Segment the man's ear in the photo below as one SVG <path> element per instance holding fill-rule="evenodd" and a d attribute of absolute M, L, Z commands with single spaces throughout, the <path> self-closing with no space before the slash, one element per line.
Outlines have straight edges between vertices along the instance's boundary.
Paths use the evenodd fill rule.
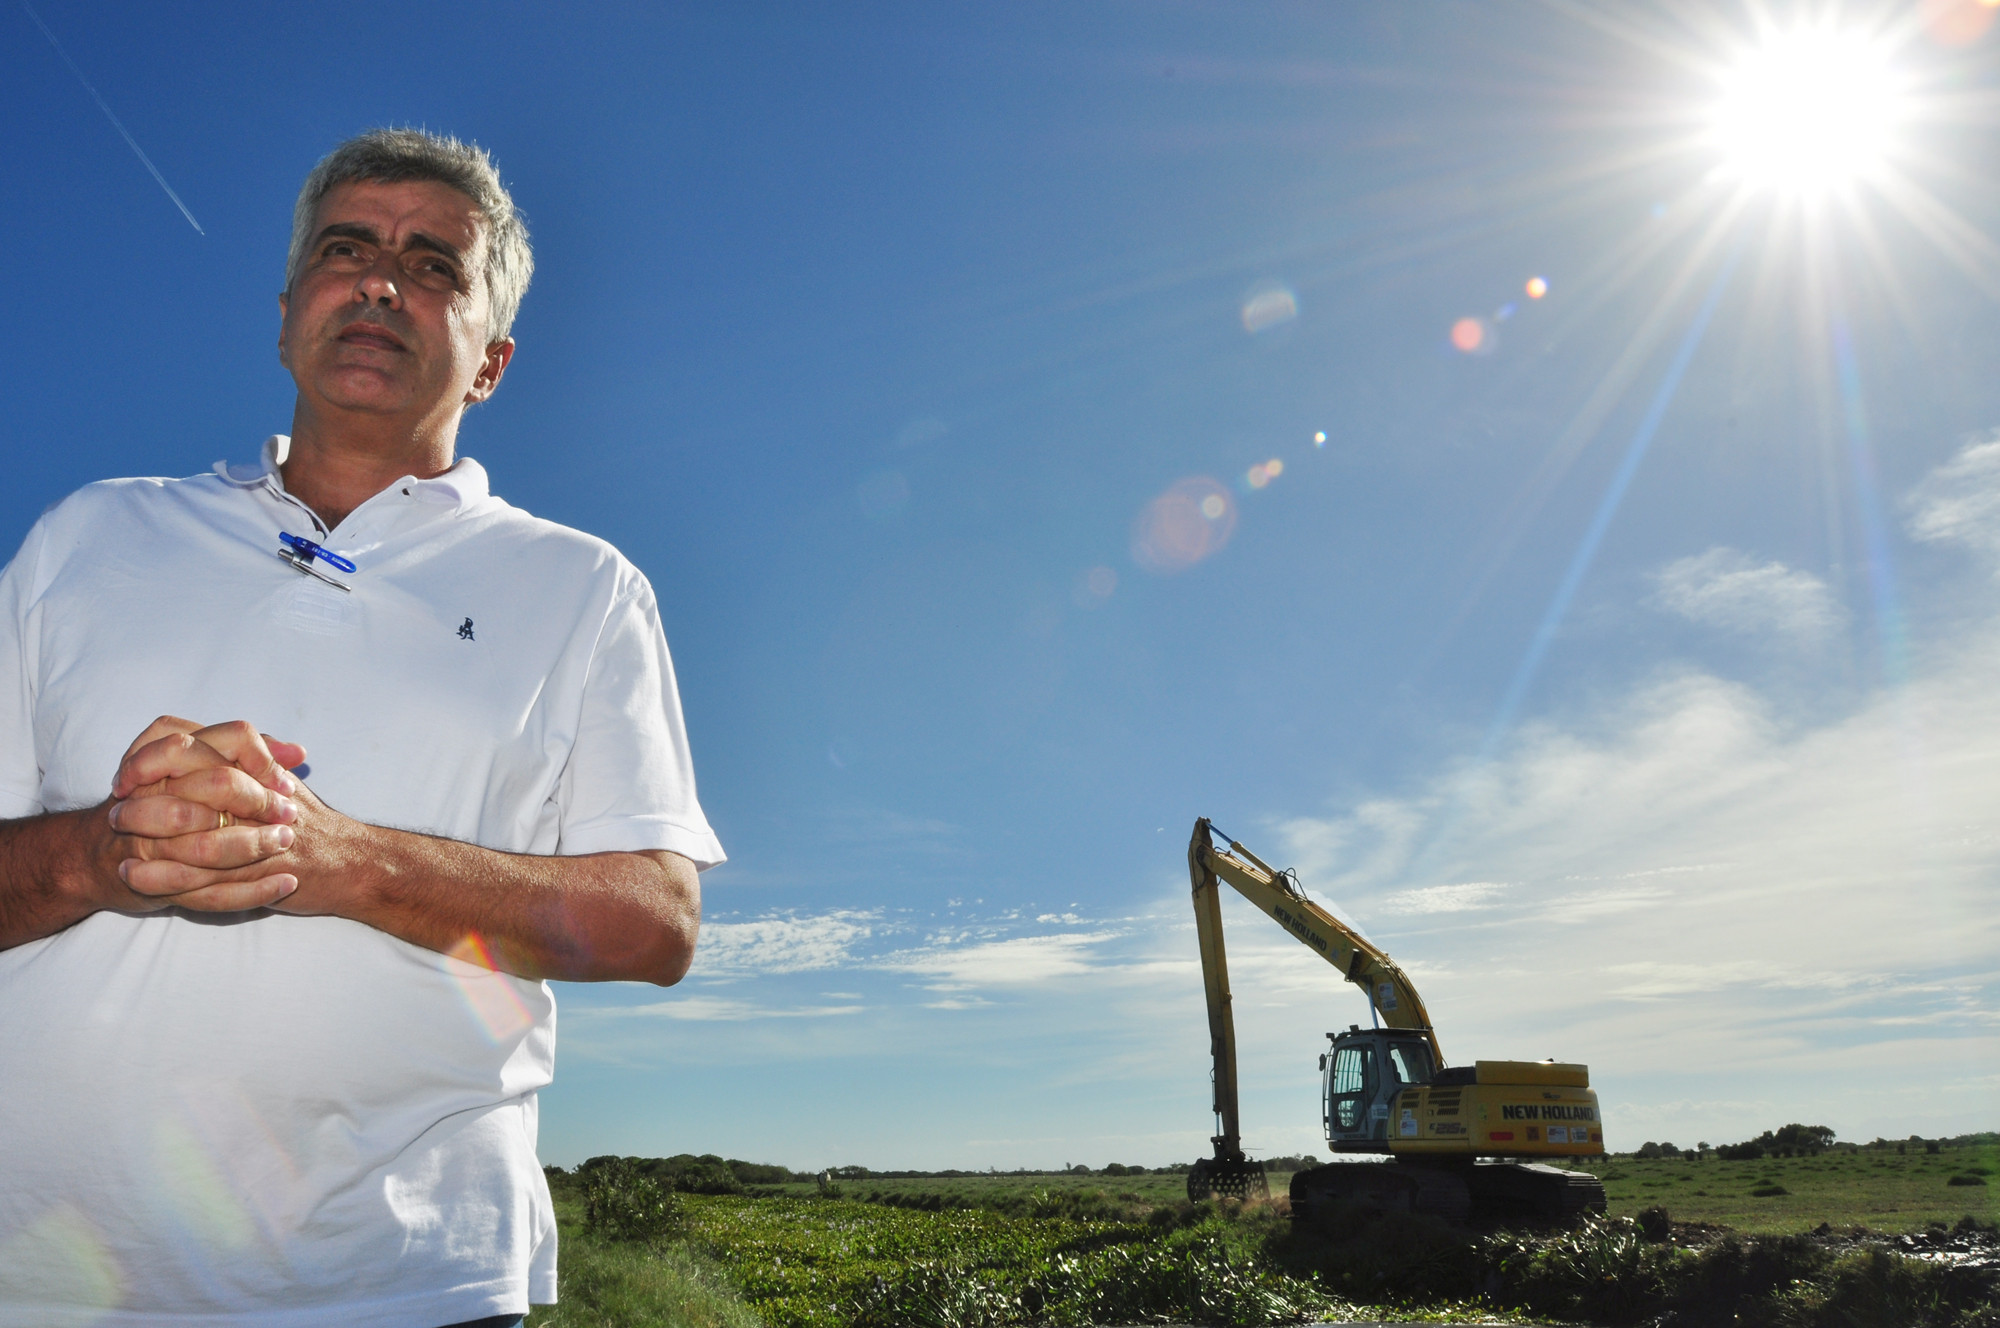
<path fill-rule="evenodd" d="M 281 365 L 289 368 L 286 356 L 285 329 L 285 321 L 288 311 L 288 295 L 282 291 L 278 296 L 278 301 L 280 312 L 280 323 L 278 341 L 278 357 Z"/>
<path fill-rule="evenodd" d="M 484 361 L 478 374 L 464 399 L 465 405 L 475 404 L 488 399 L 497 388 L 515 351 L 516 343 L 509 337 L 490 344 L 486 349 Z"/>

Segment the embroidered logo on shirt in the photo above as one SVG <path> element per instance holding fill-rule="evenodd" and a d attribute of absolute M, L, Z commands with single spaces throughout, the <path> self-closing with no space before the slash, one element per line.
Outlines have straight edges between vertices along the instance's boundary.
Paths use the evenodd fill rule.
<path fill-rule="evenodd" d="M 457 630 L 458 639 L 470 641 L 475 639 L 473 620 L 467 616 Z"/>

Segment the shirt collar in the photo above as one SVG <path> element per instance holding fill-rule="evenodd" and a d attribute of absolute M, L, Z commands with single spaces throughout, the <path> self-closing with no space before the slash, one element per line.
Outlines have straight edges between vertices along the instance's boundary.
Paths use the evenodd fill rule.
<path fill-rule="evenodd" d="M 384 490 L 399 490 L 421 501 L 462 512 L 490 496 L 488 472 L 471 457 L 460 457 L 450 469 L 438 476 L 422 480 L 405 475 Z M 279 494 L 284 492 L 281 468 L 287 458 L 291 441 L 287 435 L 274 434 L 265 441 L 255 462 L 233 464 L 221 459 L 214 463 L 213 471 L 226 482 L 240 488 L 268 487 Z"/>

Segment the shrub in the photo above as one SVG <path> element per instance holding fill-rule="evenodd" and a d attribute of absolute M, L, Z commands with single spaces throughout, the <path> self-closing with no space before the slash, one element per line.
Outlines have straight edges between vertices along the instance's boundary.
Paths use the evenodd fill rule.
<path fill-rule="evenodd" d="M 1681 1255 L 1671 1247 L 1649 1243 L 1638 1224 L 1629 1219 L 1603 1217 L 1592 1214 L 1571 1231 L 1550 1237 L 1500 1236 L 1488 1241 L 1486 1251 L 1504 1298 L 1538 1314 L 1572 1318 L 1628 1320 L 1663 1303 Z"/>
<path fill-rule="evenodd" d="M 785 1184 L 798 1179 L 807 1179 L 782 1166 L 754 1163 L 732 1158 L 724 1160 L 724 1164 L 735 1180 L 744 1185 L 768 1185 Z"/>
<path fill-rule="evenodd" d="M 654 1176 L 672 1189 L 696 1194 L 736 1194 L 742 1192 L 742 1183 L 725 1160 L 713 1154 L 699 1155 L 680 1154 L 663 1160 L 653 1160 L 649 1168 Z"/>
<path fill-rule="evenodd" d="M 680 1231 L 681 1213 L 669 1189 L 624 1158 L 597 1158 L 578 1168 L 582 1183 L 586 1230 L 610 1240 L 655 1242 Z"/>
<path fill-rule="evenodd" d="M 1776 1328 L 1911 1328 L 1922 1325 L 1992 1322 L 1990 1304 L 1979 1279 L 1959 1270 L 1897 1256 L 1877 1248 L 1867 1248 L 1838 1260 L 1823 1281 L 1804 1283 L 1773 1299 L 1769 1322 Z"/>
<path fill-rule="evenodd" d="M 1817 1156 L 1833 1146 L 1836 1132 L 1829 1127 L 1790 1123 L 1775 1131 L 1767 1131 L 1755 1139 L 1732 1145 L 1721 1145 L 1716 1149 L 1718 1156 L 1725 1160 L 1753 1160 L 1765 1156 L 1782 1157 Z"/>
<path fill-rule="evenodd" d="M 1695 1322 L 1742 1320 L 1751 1323 L 1756 1317 L 1742 1311 L 1796 1285 L 1821 1277 L 1832 1259 L 1818 1244 L 1804 1237 L 1761 1238 L 1744 1239 L 1732 1234 L 1681 1262 L 1670 1297 L 1674 1306 Z"/>

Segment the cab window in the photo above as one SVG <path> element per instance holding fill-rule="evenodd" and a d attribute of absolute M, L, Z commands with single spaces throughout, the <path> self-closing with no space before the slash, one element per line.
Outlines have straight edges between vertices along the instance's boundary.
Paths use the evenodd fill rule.
<path fill-rule="evenodd" d="M 1376 1075 L 1372 1045 L 1340 1047 L 1335 1053 L 1331 1089 L 1334 1126 L 1340 1132 L 1350 1132 L 1361 1128 L 1368 1103 L 1374 1094 Z"/>
<path fill-rule="evenodd" d="M 1427 1084 L 1434 1075 L 1429 1049 L 1425 1044 L 1414 1042 L 1397 1042 L 1390 1045 L 1388 1056 L 1389 1069 L 1396 1082 L 1404 1084 Z"/>

